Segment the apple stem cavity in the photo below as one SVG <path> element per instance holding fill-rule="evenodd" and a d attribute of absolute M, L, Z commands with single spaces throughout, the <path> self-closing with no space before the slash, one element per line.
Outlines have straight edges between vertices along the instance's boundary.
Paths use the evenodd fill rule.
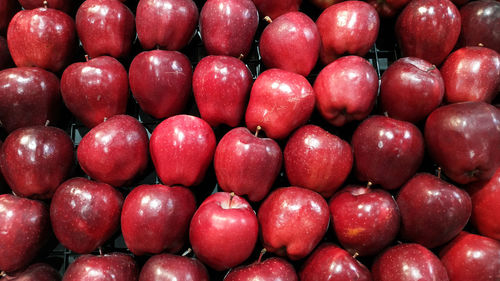
<path fill-rule="evenodd" d="M 191 250 L 193 249 L 189 248 L 180 256 L 185 257 L 193 251 Z"/>
<path fill-rule="evenodd" d="M 258 137 L 259 132 L 263 129 L 262 128 L 261 126 L 257 126 L 256 128 L 255 137 Z"/>
<path fill-rule="evenodd" d="M 265 248 L 263 248 L 260 253 L 259 258 L 258 257 L 257 263 L 261 263 L 263 255 L 267 252 L 267 249 Z"/>
<path fill-rule="evenodd" d="M 268 24 L 272 23 L 272 19 L 268 16 L 266 16 L 262 19 L 264 20 L 268 23 L 270 23 Z"/>

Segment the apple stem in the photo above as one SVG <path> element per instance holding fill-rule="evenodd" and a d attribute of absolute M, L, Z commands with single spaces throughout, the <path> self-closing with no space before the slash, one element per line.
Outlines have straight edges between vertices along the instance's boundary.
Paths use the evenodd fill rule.
<path fill-rule="evenodd" d="M 437 170 L 437 177 L 441 179 L 441 171 L 442 171 L 441 167 L 438 167 Z"/>
<path fill-rule="evenodd" d="M 185 257 L 193 251 L 191 250 L 193 249 L 189 248 L 180 256 Z"/>
<path fill-rule="evenodd" d="M 368 189 L 370 189 L 373 184 L 372 182 L 368 181 L 366 187 Z"/>
<path fill-rule="evenodd" d="M 257 263 L 261 263 L 262 258 L 263 256 L 267 251 L 267 249 L 265 248 L 263 248 L 260 253 L 259 258 L 258 257 Z"/>
<path fill-rule="evenodd" d="M 5 271 L 1 271 L 0 274 L 0 278 L 2 278 L 6 276 L 7 275 Z"/>
<path fill-rule="evenodd" d="M 89 60 L 89 55 L 87 54 L 85 54 L 85 59 L 87 63 Z"/>
<path fill-rule="evenodd" d="M 436 69 L 437 68 L 436 65 L 432 65 L 431 67 L 426 70 L 426 72 L 428 72 Z"/>
<path fill-rule="evenodd" d="M 258 137 L 259 132 L 263 129 L 262 128 L 261 126 L 257 126 L 256 128 L 255 137 Z"/>
<path fill-rule="evenodd" d="M 106 117 L 104 117 L 103 122 L 106 122 L 108 118 Z"/>
<path fill-rule="evenodd" d="M 480 47 L 484 47 L 484 44 L 482 43 L 478 43 L 479 48 Z"/>
<path fill-rule="evenodd" d="M 359 253 L 357 252 L 355 252 L 352 257 L 355 259 L 359 256 Z"/>
<path fill-rule="evenodd" d="M 272 23 L 272 19 L 268 16 L 266 16 L 262 19 L 269 23 Z"/>
<path fill-rule="evenodd" d="M 238 58 L 240 60 L 242 60 L 244 57 L 243 53 L 242 55 L 241 53 Z"/>
<path fill-rule="evenodd" d="M 231 192 L 230 195 L 229 208 L 231 208 L 232 201 L 235 195 L 235 193 L 233 192 Z"/>
<path fill-rule="evenodd" d="M 48 1 L 46 0 L 44 0 L 43 3 L 44 8 L 48 8 Z"/>
<path fill-rule="evenodd" d="M 100 247 L 98 247 L 99 255 L 102 256 L 103 255 L 102 248 Z"/>
<path fill-rule="evenodd" d="M 385 117 L 389 117 L 388 112 L 386 111 L 383 113 Z"/>
<path fill-rule="evenodd" d="M 45 127 L 49 126 L 50 122 L 50 120 L 46 120 L 45 125 Z"/>
<path fill-rule="evenodd" d="M 157 49 L 155 50 L 160 50 L 160 45 L 158 44 L 156 44 L 155 48 Z"/>

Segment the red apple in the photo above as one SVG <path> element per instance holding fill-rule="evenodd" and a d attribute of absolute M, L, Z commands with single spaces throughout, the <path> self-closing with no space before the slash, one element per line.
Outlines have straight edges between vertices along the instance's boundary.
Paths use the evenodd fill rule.
<path fill-rule="evenodd" d="M 385 191 L 378 189 L 374 189 L 358 186 L 348 186 L 335 194 L 329 202 L 329 207 L 332 218 L 333 229 L 339 241 L 344 248 L 352 254 L 363 256 L 368 256 L 377 254 L 395 240 L 399 230 L 401 217 L 398 207 L 392 195 Z"/>
<path fill-rule="evenodd" d="M 284 14 L 290 12 L 298 11 L 302 0 L 252 0 L 258 10 L 261 17 L 263 18 L 267 16 L 271 19 L 275 19 Z"/>
<path fill-rule="evenodd" d="M 0 271 L 11 272 L 19 270 L 29 265 L 36 256 L 47 240 L 50 230 L 50 222 L 49 213 L 45 205 L 38 201 L 18 197 L 8 194 L 0 195 L 0 247 L 2 250 L 0 257 Z"/>
<path fill-rule="evenodd" d="M 109 280 L 118 281 L 138 281 L 138 269 L 135 262 L 131 256 L 121 253 L 110 253 L 112 254 L 100 255 L 101 256 L 85 255 L 79 256 L 74 262 L 69 265 L 63 277 L 63 281 L 111 281 Z"/>
<path fill-rule="evenodd" d="M 345 1 L 331 6 L 322 12 L 316 22 L 320 35 L 322 44 L 320 51 L 320 58 L 323 64 L 327 65 L 342 55 L 347 54 L 360 56 L 364 56 L 374 44 L 378 35 L 380 23 L 379 17 L 376 10 L 370 4 L 360 1 Z"/>
<path fill-rule="evenodd" d="M 82 138 L 77 150 L 77 157 L 80 165 L 84 172 L 92 178 L 98 181 L 104 182 L 116 187 L 126 184 L 144 171 L 148 163 L 148 136 L 146 131 L 142 124 L 136 119 L 127 115 L 115 115 L 92 129 Z"/>
<path fill-rule="evenodd" d="M 182 53 L 175 51 L 152 50 L 154 51 L 143 52 L 137 55 L 133 60 L 130 66 L 129 73 L 130 87 L 134 97 L 143 111 L 158 119 L 165 118 L 181 113 L 185 108 L 191 93 L 192 69 L 189 59 Z"/>
<path fill-rule="evenodd" d="M 140 273 L 139 281 L 149 281 L 153 280 L 158 281 L 209 281 L 209 276 L 207 270 L 203 264 L 197 260 L 182 256 L 177 256 L 169 254 L 160 254 L 152 257 L 144 264 Z"/>
<path fill-rule="evenodd" d="M 294 130 L 304 124 L 310 117 L 314 108 L 315 101 L 313 89 L 305 77 L 298 74 L 278 69 L 270 69 L 260 74 L 254 83 L 250 94 L 250 98 L 245 117 L 247 127 L 255 133 L 257 126 L 260 126 L 267 136 L 274 139 L 284 139 Z"/>
<path fill-rule="evenodd" d="M 61 277 L 59 273 L 54 268 L 47 264 L 43 263 L 37 263 L 31 265 L 24 270 L 11 274 L 9 274 L 2 278 L 0 276 L 0 280 L 5 281 L 60 281 Z"/>
<path fill-rule="evenodd" d="M 284 150 L 285 170 L 290 184 L 310 189 L 315 191 L 327 198 L 332 196 L 335 191 L 343 184 L 352 169 L 353 161 L 353 156 L 351 146 L 347 142 L 315 125 L 305 125 L 295 131 L 289 139 Z"/>
<path fill-rule="evenodd" d="M 403 280 L 408 281 L 420 281 L 424 280 L 443 281 L 449 281 L 446 269 L 438 257 L 429 250 L 418 244 L 401 244 L 390 248 L 377 257 L 372 267 L 372 276 L 374 281 L 399 281 Z"/>
<path fill-rule="evenodd" d="M 414 175 L 422 162 L 424 154 L 424 141 L 420 130 L 414 125 L 410 123 L 393 119 L 388 117 L 378 116 L 373 116 L 362 122 L 354 132 L 351 143 L 353 148 L 357 176 L 359 180 L 381 185 L 385 189 L 393 190 L 398 188 Z"/>
<path fill-rule="evenodd" d="M 320 114 L 330 123 L 335 126 L 342 126 L 354 120 L 364 120 L 372 110 L 375 103 L 378 90 L 378 77 L 377 73 L 371 64 L 366 60 L 357 56 L 346 56 L 335 61 L 322 69 L 315 81 L 314 86 L 317 101 L 316 106 Z"/>
<path fill-rule="evenodd" d="M 228 192 L 233 192 L 240 196 L 247 195 L 250 201 L 258 202 L 265 198 L 275 181 L 281 169 L 283 156 L 279 145 L 273 140 L 269 138 L 260 138 L 251 134 L 247 128 L 240 127 L 231 130 L 222 138 L 217 146 L 214 157 L 214 168 L 218 183 L 221 189 Z"/>
<path fill-rule="evenodd" d="M 58 128 L 46 126 L 34 126 L 21 128 L 11 133 L 6 139 L 2 147 L 0 155 L 0 167 L 7 182 L 15 194 L 24 197 L 28 197 L 42 199 L 50 199 L 57 188 L 69 175 L 73 167 L 73 143 L 69 136 L 62 130 Z"/>
<path fill-rule="evenodd" d="M 127 72 L 121 63 L 112 57 L 106 56 L 92 59 L 86 62 L 80 62 L 72 64 L 65 69 L 61 78 L 61 93 L 66 106 L 87 128 L 92 128 L 114 115 L 125 114 L 128 100 L 128 81 Z"/>
<path fill-rule="evenodd" d="M 166 185 L 178 185 L 191 186 L 200 184 L 204 177 L 209 165 L 212 161 L 216 145 L 215 135 L 209 124 L 197 117 L 188 115 L 176 115 L 165 120 L 156 127 L 151 136 L 150 143 L 150 151 L 152 160 L 161 181 Z"/>
<path fill-rule="evenodd" d="M 231 127 L 236 127 L 241 121 L 243 117 L 253 81 L 251 73 L 245 64 L 240 60 L 232 57 L 224 56 L 206 56 L 197 64 L 193 76 L 193 89 L 194 97 L 202 119 L 206 121 L 212 126 L 217 126 L 221 124 L 225 124 Z"/>
<path fill-rule="evenodd" d="M 492 49 L 500 53 L 500 33 L 491 31 L 495 30 L 500 24 L 500 2 L 492 0 L 479 0 L 477 1 L 473 1 L 464 6 L 460 9 L 461 21 L 462 25 L 459 40 L 460 46 L 477 46 L 480 44 L 485 47 Z"/>
<path fill-rule="evenodd" d="M 436 108 L 441 104 L 445 90 L 445 85 L 441 73 L 435 66 L 424 60 L 414 57 L 404 57 L 391 64 L 383 74 L 381 78 L 380 93 L 380 100 L 383 111 L 387 113 L 390 117 L 400 120 L 416 123 L 424 119 Z"/>
<path fill-rule="evenodd" d="M 109 185 L 104 183 L 93 182 L 84 178 L 73 178 L 63 183 L 59 186 L 52 199 L 50 207 L 50 216 L 53 230 L 55 235 L 62 245 L 74 252 L 82 254 L 90 253 L 106 242 L 117 230 L 119 226 L 120 216 L 123 200 L 122 194 Z"/>
<path fill-rule="evenodd" d="M 59 80 L 56 75 L 40 68 L 30 67 L 20 67 L 0 71 L 0 102 L 0 117 L 1 125 L 9 132 L 22 127 L 40 125 L 44 125 L 47 121 L 54 123 L 58 120 L 59 114 L 62 107 L 62 102 L 59 90 Z"/>
<path fill-rule="evenodd" d="M 116 58 L 121 58 L 127 56 L 131 48 L 132 42 L 135 36 L 135 32 L 134 15 L 126 5 L 117 0 L 85 0 L 76 13 L 76 28 L 83 47 L 86 53 L 92 58 L 104 55 L 109 55 Z"/>
<path fill-rule="evenodd" d="M 304 188 L 296 187 L 288 187 L 286 188 L 280 188 L 272 192 L 263 202 L 258 211 L 258 217 L 261 228 L 261 237 L 265 248 L 269 251 L 281 256 L 286 256 L 292 260 L 297 260 L 306 257 L 318 244 L 325 234 L 328 228 L 330 216 L 329 217 L 328 205 L 324 198 L 316 192 Z"/>
<path fill-rule="evenodd" d="M 177 252 L 181 249 L 185 242 L 190 221 L 196 209 L 196 204 L 195 199 L 191 191 L 183 187 L 171 187 L 160 185 L 142 185 L 133 189 L 131 193 L 126 197 L 123 207 L 121 219 L 121 226 L 124 239 L 128 249 L 136 255 L 153 254 L 157 254 L 164 251 L 173 253 Z"/>
<path fill-rule="evenodd" d="M 5 36 L 9 24 L 12 18 L 21 8 L 18 1 L 16 0 L 0 0 L 0 35 Z"/>
<path fill-rule="evenodd" d="M 210 196 L 206 199 L 202 203 L 192 218 L 189 233 L 189 238 L 194 252 L 201 261 L 215 270 L 220 271 L 239 265 L 250 256 L 256 244 L 258 236 L 258 221 L 254 211 L 247 201 L 236 195 L 225 192 L 219 192 Z"/>
<path fill-rule="evenodd" d="M 440 65 L 451 51 L 457 42 L 461 27 L 460 14 L 458 10 L 454 4 L 448 0 L 416 0 L 410 2 L 403 10 L 398 17 L 395 28 L 397 38 L 402 52 L 404 56 L 418 57 L 436 65 Z"/>
<path fill-rule="evenodd" d="M 259 17 L 258 12 L 254 4 L 251 0 L 208 0 L 204 5 L 200 14 L 199 26 L 201 35 L 205 48 L 210 55 L 223 55 L 236 57 L 245 56 L 249 53 L 259 22 Z"/>
<path fill-rule="evenodd" d="M 69 0 L 45 0 L 47 1 L 43 0 L 42 1 L 38 0 L 18 0 L 19 2 L 23 7 L 23 8 L 27 10 L 34 9 L 42 7 L 55 9 L 60 10 L 69 14 L 70 14 L 73 7 L 73 1 Z"/>
<path fill-rule="evenodd" d="M 371 4 L 377 11 L 380 17 L 385 18 L 391 18 L 397 15 L 404 7 L 411 0 L 368 0 L 367 2 Z"/>
<path fill-rule="evenodd" d="M 273 257 L 268 259 L 264 261 L 259 260 L 247 266 L 241 266 L 233 269 L 225 276 L 224 281 L 256 281 L 254 280 L 263 281 L 280 281 L 284 280 L 291 281 L 298 281 L 297 275 L 293 266 L 285 260 L 280 258 Z"/>
<path fill-rule="evenodd" d="M 445 99 L 450 103 L 469 101 L 482 101 L 491 103 L 500 90 L 500 54 L 491 49 L 482 47 L 464 47 L 450 54 L 443 64 L 441 68 L 446 90 L 445 95 Z"/>
<path fill-rule="evenodd" d="M 69 63 L 76 43 L 75 24 L 72 18 L 64 12 L 49 8 L 39 8 L 31 10 L 23 10 L 17 13 L 12 19 L 8 27 L 7 38 L 10 53 L 15 64 L 20 67 L 28 67 L 35 66 L 43 68 L 53 72 L 59 72 Z"/>
<path fill-rule="evenodd" d="M 300 12 L 289 12 L 277 18 L 268 25 L 264 30 L 260 38 L 259 45 L 259 50 L 264 64 L 269 68 L 277 68 L 297 73 L 307 77 L 316 64 L 318 58 L 321 42 L 318 30 L 314 22 L 307 15 Z"/>
<path fill-rule="evenodd" d="M 440 107 L 431 113 L 427 119 L 425 126 L 425 138 L 428 151 L 430 155 L 443 170 L 446 175 L 454 181 L 460 184 L 464 184 L 476 181 L 490 179 L 500 164 L 500 111 L 493 106 L 482 102 L 466 102 L 448 105 Z"/>
<path fill-rule="evenodd" d="M 2 36 L 0 36 L 0 70 L 3 70 L 14 66 L 10 53 L 8 49 L 7 40 Z"/>
<path fill-rule="evenodd" d="M 317 248 L 308 258 L 303 265 L 299 275 L 301 281 L 370 281 L 372 280 L 370 272 L 366 267 L 354 258 L 348 252 L 333 244 L 328 243 L 324 243 Z"/>

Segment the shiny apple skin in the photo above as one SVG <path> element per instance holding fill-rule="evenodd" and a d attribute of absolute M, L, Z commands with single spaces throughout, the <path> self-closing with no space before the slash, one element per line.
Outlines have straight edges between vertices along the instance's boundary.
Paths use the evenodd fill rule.
<path fill-rule="evenodd" d="M 212 126 L 217 126 L 221 124 L 225 124 L 231 127 L 235 127 L 239 125 L 243 117 L 253 81 L 251 73 L 245 64 L 240 60 L 232 57 L 224 56 L 206 56 L 196 66 L 193 76 L 193 89 L 194 97 L 202 119 L 206 121 Z"/>
<path fill-rule="evenodd" d="M 215 134 L 209 124 L 197 117 L 188 115 L 176 115 L 165 120 L 156 127 L 151 136 L 150 143 L 150 151 L 152 160 L 161 181 L 166 185 L 176 185 L 191 186 L 200 184 L 204 177 L 209 165 L 212 161 L 216 146 Z"/>
<path fill-rule="evenodd" d="M 115 115 L 92 129 L 82 139 L 77 150 L 77 158 L 83 171 L 93 179 L 118 187 L 129 182 L 144 171 L 148 163 L 148 136 L 146 131 L 142 124 L 134 118 L 127 115 Z"/>
<path fill-rule="evenodd" d="M 324 236 L 328 228 L 330 217 L 327 201 L 316 192 L 304 188 L 296 187 L 286 187 L 277 189 L 270 194 L 263 202 L 258 211 L 258 217 L 261 228 L 261 235 L 263 246 L 269 251 L 281 256 L 286 256 L 292 260 L 298 260 L 307 256 L 318 244 Z"/>
<path fill-rule="evenodd" d="M 203 264 L 196 259 L 168 254 L 161 254 L 151 257 L 144 265 L 140 274 L 139 281 L 209 281 L 210 279 L 207 270 Z"/>
<path fill-rule="evenodd" d="M 264 64 L 269 68 L 277 68 L 289 71 L 305 76 L 307 76 L 315 66 L 318 59 L 321 42 L 318 30 L 316 24 L 306 14 L 299 12 L 289 12 L 273 20 L 264 30 L 260 38 L 259 45 L 259 50 Z"/>
<path fill-rule="evenodd" d="M 380 20 L 377 12 L 370 4 L 360 1 L 345 1 L 331 6 L 322 12 L 316 22 L 320 35 L 322 44 L 320 50 L 320 59 L 322 63 L 326 65 L 332 62 L 344 54 L 363 56 L 368 52 L 375 42 L 378 35 Z"/>
<path fill-rule="evenodd" d="M 482 47 L 465 47 L 452 52 L 444 62 L 440 70 L 443 77 L 446 89 L 445 98 L 448 103 L 464 102 L 469 101 L 482 101 L 491 103 L 500 90 L 500 54 L 493 50 Z"/>
<path fill-rule="evenodd" d="M 398 60 L 390 65 L 381 77 L 380 96 L 380 100 L 383 111 L 392 118 L 413 123 L 416 123 L 424 119 L 435 109 L 441 104 L 445 91 L 445 85 L 440 70 L 428 62 L 422 59 L 414 57 L 406 57 Z"/>
<path fill-rule="evenodd" d="M 280 16 L 289 12 L 294 12 L 298 11 L 302 0 L 252 0 L 259 12 L 259 15 L 263 18 L 267 16 L 271 18 L 272 20 L 277 18 Z"/>
<path fill-rule="evenodd" d="M 130 66 L 129 73 L 130 88 L 134 97 L 143 111 L 158 119 L 166 118 L 181 113 L 185 108 L 191 94 L 192 74 L 192 68 L 189 59 L 182 53 L 175 51 L 152 50 L 138 54 L 133 60 Z"/>
<path fill-rule="evenodd" d="M 452 50 L 458 39 L 461 27 L 460 13 L 454 4 L 447 0 L 418 0 L 414 1 L 410 1 L 399 15 L 395 27 L 396 34 L 403 56 L 418 57 L 438 66 L 441 64 Z"/>
<path fill-rule="evenodd" d="M 335 126 L 342 126 L 354 120 L 364 120 L 372 110 L 375 104 L 378 90 L 378 76 L 376 71 L 372 65 L 365 59 L 357 56 L 347 56 L 338 59 L 322 69 L 314 83 L 314 88 L 316 99 L 316 107 L 321 115 L 331 124 Z"/>
<path fill-rule="evenodd" d="M 249 203 L 241 197 L 225 192 L 218 192 L 205 199 L 195 213 L 191 221 L 189 232 L 189 237 L 192 248 L 196 256 L 205 264 L 218 271 L 224 270 L 240 264 L 248 258 L 252 253 L 257 241 L 259 227 L 257 218 L 254 211 Z"/>
<path fill-rule="evenodd" d="M 343 247 L 352 254 L 357 254 L 360 256 L 371 256 L 377 254 L 391 243 L 395 239 L 400 227 L 401 216 L 397 205 L 392 195 L 383 190 L 377 189 L 373 189 L 360 186 L 348 186 L 335 194 L 330 200 L 329 205 L 333 228 L 337 238 Z"/>
<path fill-rule="evenodd" d="M 467 223 L 471 215 L 472 204 L 471 199 L 467 192 L 436 177 L 430 174 L 424 173 L 419 173 L 410 179 L 400 190 L 396 200 L 401 213 L 401 237 L 406 240 L 417 243 L 431 249 L 444 244 L 452 239 L 460 233 Z"/>
<path fill-rule="evenodd" d="M 419 129 L 411 123 L 382 116 L 373 116 L 362 122 L 354 132 L 351 143 L 353 148 L 354 153 L 355 165 L 358 179 L 362 181 L 369 181 L 375 184 L 381 185 L 384 189 L 393 190 L 398 188 L 414 175 L 422 162 L 424 154 L 424 139 Z"/>
<path fill-rule="evenodd" d="M 48 8 L 60 10 L 68 14 L 70 14 L 73 7 L 73 1 L 69 0 L 47 0 L 47 6 Z M 44 1 L 34 0 L 19 0 L 19 2 L 23 7 L 23 8 L 27 10 L 39 8 L 44 7 Z"/>
<path fill-rule="evenodd" d="M 449 281 L 446 269 L 443 264 L 436 255 L 426 248 L 418 244 L 409 243 L 411 244 L 402 244 L 389 248 L 376 258 L 371 270 L 374 281 L 419 281 L 423 280 L 442 281 Z"/>
<path fill-rule="evenodd" d="M 480 42 L 484 47 L 491 48 L 500 54 L 500 32 L 493 32 L 500 24 L 500 2 L 492 0 L 479 0 L 477 1 L 473 1 L 460 8 L 460 12 L 462 25 L 459 42 L 462 46 L 477 46 Z"/>
<path fill-rule="evenodd" d="M 498 280 L 500 269 L 500 242 L 486 237 L 465 232 L 461 232 L 458 237 L 451 241 L 445 248 L 440 251 L 441 260 L 446 268 L 451 281 L 467 281 L 471 280 L 480 281 L 491 281 Z"/>
<path fill-rule="evenodd" d="M 265 71 L 259 75 L 252 88 L 245 116 L 246 125 L 252 132 L 256 131 L 257 126 L 260 126 L 267 136 L 274 139 L 284 139 L 295 129 L 306 123 L 313 111 L 315 102 L 314 90 L 305 77 L 295 73 L 277 69 L 271 69 Z"/>
<path fill-rule="evenodd" d="M 351 146 L 347 142 L 315 125 L 305 125 L 295 131 L 289 139 L 284 150 L 285 169 L 287 177 L 291 185 L 303 187 L 317 192 L 326 198 L 331 197 L 336 190 L 343 184 L 352 169 L 353 161 L 353 156 Z"/>
<path fill-rule="evenodd" d="M 199 13 L 196 4 L 191 0 L 142 0 L 138 3 L 135 20 L 138 37 L 143 49 L 148 50 L 152 49 L 158 46 L 163 49 L 174 51 L 180 50 L 188 44 L 194 32 L 198 22 Z"/>
<path fill-rule="evenodd" d="M 201 36 L 206 50 L 210 55 L 223 55 L 236 57 L 245 56 L 249 53 L 259 22 L 259 15 L 257 9 L 251 0 L 209 0 L 204 5 L 200 14 L 199 24 Z"/>
<path fill-rule="evenodd" d="M 351 254 L 343 249 L 333 244 L 325 243 L 319 246 L 308 258 L 305 262 L 299 274 L 301 281 L 370 281 L 372 280 L 370 271 L 362 264 L 351 256 Z"/>
<path fill-rule="evenodd" d="M 68 134 L 62 130 L 58 128 L 46 126 L 34 126 L 21 128 L 11 133 L 6 139 L 2 147 L 0 158 L 0 168 L 5 179 L 15 194 L 19 196 L 40 199 L 50 199 L 57 188 L 72 172 L 74 161 L 73 143 Z"/>
<path fill-rule="evenodd" d="M 190 221 L 196 209 L 196 204 L 194 196 L 188 188 L 180 187 L 170 187 L 157 184 L 159 185 L 142 185 L 135 188 L 132 191 L 126 198 L 123 207 L 121 219 L 121 226 L 124 239 L 128 249 L 136 255 L 153 254 L 157 254 L 164 251 L 172 253 L 178 252 L 184 244 L 187 237 L 187 233 Z"/>
<path fill-rule="evenodd" d="M 92 58 L 104 55 L 108 55 L 117 58 L 125 57 L 129 54 L 133 40 L 135 36 L 135 25 L 134 16 L 130 9 L 118 0 L 86 0 L 79 8 L 76 14 L 76 27 L 79 38 L 86 53 Z"/>
<path fill-rule="evenodd" d="M 5 36 L 7 31 L 8 26 L 12 18 L 21 8 L 18 1 L 16 0 L 0 0 L 0 35 Z"/>
<path fill-rule="evenodd" d="M 40 67 L 53 72 L 58 72 L 68 65 L 76 45 L 76 41 L 75 24 L 72 18 L 62 11 L 48 8 L 39 8 L 31 10 L 23 10 L 17 13 L 12 19 L 9 25 L 7 33 L 7 39 L 10 53 L 15 64 L 19 67 L 29 67 L 33 66 Z"/>
<path fill-rule="evenodd" d="M 240 127 L 231 130 L 222 138 L 217 146 L 214 157 L 214 168 L 218 183 L 221 189 L 227 192 L 233 192 L 240 196 L 247 195 L 250 201 L 257 202 L 265 198 L 275 181 L 281 169 L 283 160 L 282 152 L 280 146 L 273 140 L 269 138 L 260 138 L 253 135 L 247 128 Z"/>
<path fill-rule="evenodd" d="M 241 266 L 233 269 L 228 273 L 224 279 L 224 281 L 252 281 L 256 280 L 261 281 L 280 281 L 284 280 L 289 281 L 298 281 L 298 277 L 293 266 L 285 260 L 280 258 L 273 257 L 261 262 L 257 261 L 247 266 Z"/>
<path fill-rule="evenodd" d="M 2 36 L 0 36 L 0 71 L 11 67 L 14 67 L 14 64 L 11 57 L 8 47 L 6 38 L 5 38 Z"/>
<path fill-rule="evenodd" d="M 106 242 L 119 228 L 120 217 L 123 200 L 122 194 L 109 185 L 104 183 L 95 182 L 84 178 L 73 178 L 62 183 L 58 188 L 51 201 L 50 210 L 50 214 L 52 226 L 55 236 L 63 246 L 72 251 L 81 254 L 87 254 L 93 251 Z"/>
<path fill-rule="evenodd" d="M 52 267 L 47 264 L 43 263 L 37 263 L 31 265 L 24 270 L 11 274 L 9 274 L 2 278 L 0 280 L 5 281 L 60 281 L 61 277 L 59 273 Z"/>
<path fill-rule="evenodd" d="M 430 114 L 426 121 L 425 128 L 425 137 L 428 153 L 443 170 L 448 177 L 459 184 L 467 184 L 475 181 L 486 180 L 492 177 L 495 171 L 500 165 L 500 111 L 492 105 L 481 102 L 463 102 L 440 107 Z"/>
<path fill-rule="evenodd" d="M 0 83 L 2 86 L 0 89 L 0 119 L 7 132 L 11 132 L 16 129 L 28 126 L 43 125 L 48 121 L 53 124 L 58 120 L 59 112 L 62 107 L 62 101 L 59 86 L 60 82 L 56 75 L 40 68 L 30 67 L 18 67 L 0 71 Z"/>
<path fill-rule="evenodd" d="M 121 63 L 112 57 L 106 56 L 91 59 L 87 62 L 80 62 L 72 64 L 65 69 L 61 78 L 61 95 L 66 106 L 87 128 L 93 128 L 107 119 L 115 115 L 125 114 L 129 95 L 128 90 L 128 79 L 127 72 Z"/>
<path fill-rule="evenodd" d="M 90 281 L 138 281 L 138 269 L 135 262 L 131 256 L 121 253 L 112 253 L 98 256 L 90 255 L 83 255 L 78 257 L 67 269 L 63 277 L 63 281 L 83 281 L 81 280 Z"/>
<path fill-rule="evenodd" d="M 411 0 L 368 0 L 367 2 L 371 4 L 377 11 L 380 17 L 385 18 L 391 18 L 396 16 L 407 4 Z"/>
<path fill-rule="evenodd" d="M 48 239 L 50 230 L 50 221 L 48 209 L 44 204 L 38 201 L 22 198 L 9 194 L 0 195 L 0 247 L 2 250 L 0 257 L 0 271 L 11 272 L 22 269 L 30 264 Z"/>

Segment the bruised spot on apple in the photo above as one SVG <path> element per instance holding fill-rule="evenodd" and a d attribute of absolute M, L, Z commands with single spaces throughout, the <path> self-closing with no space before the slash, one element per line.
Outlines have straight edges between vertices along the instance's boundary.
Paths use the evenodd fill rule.
<path fill-rule="evenodd" d="M 173 280 L 178 281 L 209 281 L 210 279 L 207 270 L 203 264 L 196 259 L 182 256 L 177 256 L 169 254 L 160 254 L 149 258 L 142 268 L 139 278 L 139 281 L 150 281 L 155 280 L 160 281 L 164 280 L 165 281 Z"/>
<path fill-rule="evenodd" d="M 298 281 L 298 277 L 293 266 L 283 258 L 272 257 L 263 261 L 259 260 L 249 265 L 245 266 L 241 266 L 230 270 L 226 276 L 225 275 L 224 281 L 252 281 L 256 280 L 263 281 L 277 281 L 281 280 L 292 281 Z"/>
<path fill-rule="evenodd" d="M 68 267 L 63 277 L 63 281 L 79 281 L 83 280 L 102 281 L 109 281 L 111 277 L 113 281 L 137 281 L 139 271 L 136 263 L 133 258 L 129 255 L 121 253 L 112 253 L 98 256 L 90 255 L 84 255 L 80 256 L 72 263 Z"/>

